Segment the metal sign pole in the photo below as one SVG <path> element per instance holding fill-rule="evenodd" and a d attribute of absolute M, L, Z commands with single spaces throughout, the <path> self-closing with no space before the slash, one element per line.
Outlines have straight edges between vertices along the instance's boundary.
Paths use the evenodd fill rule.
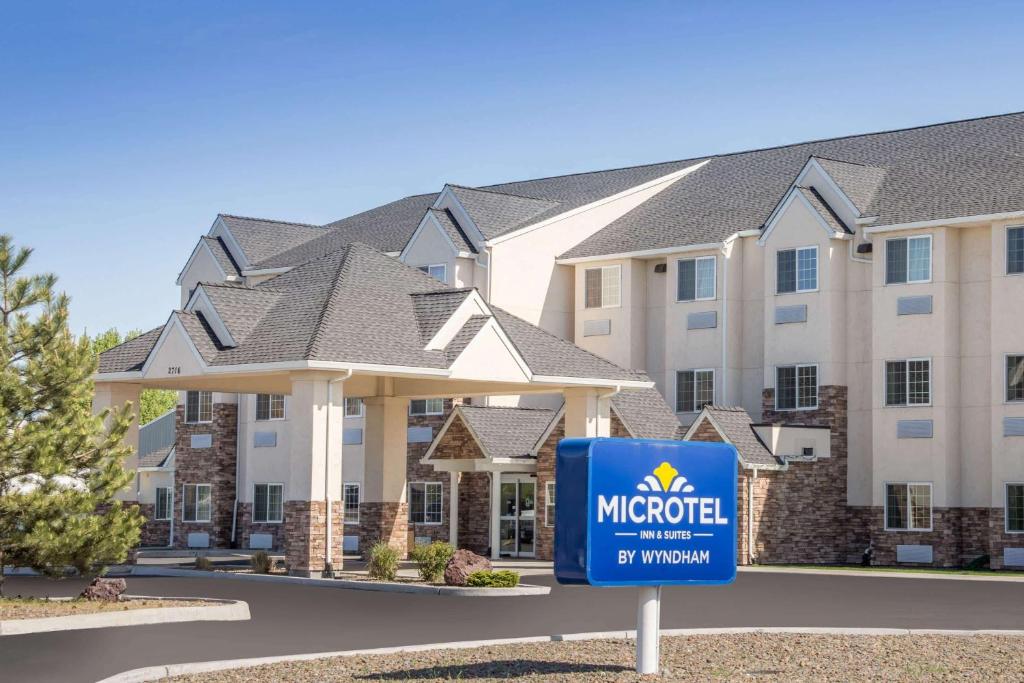
<path fill-rule="evenodd" d="M 657 586 L 640 586 L 639 593 L 636 639 L 636 671 L 640 674 L 659 674 L 659 641 L 661 585 Z"/>

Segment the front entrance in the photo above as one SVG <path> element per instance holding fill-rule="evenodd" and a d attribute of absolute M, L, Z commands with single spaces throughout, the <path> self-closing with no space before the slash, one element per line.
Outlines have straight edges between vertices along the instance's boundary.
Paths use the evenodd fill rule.
<path fill-rule="evenodd" d="M 526 475 L 494 474 L 501 477 L 499 508 L 500 555 L 504 556 L 517 557 L 535 557 L 535 528 L 536 480 Z"/>

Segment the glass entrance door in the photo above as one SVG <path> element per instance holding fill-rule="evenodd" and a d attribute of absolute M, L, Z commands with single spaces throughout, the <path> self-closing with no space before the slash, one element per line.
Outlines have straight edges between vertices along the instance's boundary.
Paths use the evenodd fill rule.
<path fill-rule="evenodd" d="M 500 555 L 515 557 L 533 557 L 535 552 L 534 543 L 536 492 L 536 483 L 531 479 L 505 475 L 502 481 L 499 503 L 500 519 Z"/>

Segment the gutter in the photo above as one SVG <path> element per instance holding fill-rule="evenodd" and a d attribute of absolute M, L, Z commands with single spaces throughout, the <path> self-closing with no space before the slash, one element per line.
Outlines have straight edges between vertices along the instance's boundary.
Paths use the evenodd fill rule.
<path fill-rule="evenodd" d="M 754 550 L 754 505 L 753 501 L 754 489 L 754 483 L 758 476 L 758 468 L 752 468 L 752 476 L 748 477 L 748 489 L 747 493 L 748 499 L 748 511 L 747 509 L 748 519 L 747 539 L 748 545 L 748 564 L 754 564 L 756 558 L 756 554 Z"/>
<path fill-rule="evenodd" d="M 722 391 L 721 396 L 723 405 L 729 405 L 728 398 L 728 341 L 729 337 L 728 332 L 728 264 L 729 258 L 726 252 L 729 242 L 722 244 L 720 251 L 723 257 L 722 278 L 723 281 L 722 288 Z"/>

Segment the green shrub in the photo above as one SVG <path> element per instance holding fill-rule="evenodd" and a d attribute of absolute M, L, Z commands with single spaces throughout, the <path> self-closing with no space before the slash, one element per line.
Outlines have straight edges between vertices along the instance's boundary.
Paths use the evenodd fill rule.
<path fill-rule="evenodd" d="M 208 571 L 212 569 L 212 563 L 206 556 L 200 555 L 195 558 L 194 569 Z"/>
<path fill-rule="evenodd" d="M 417 563 L 420 576 L 425 582 L 439 582 L 443 577 L 445 569 L 455 550 L 451 544 L 441 541 L 436 541 L 429 544 L 416 545 L 410 553 L 410 558 Z"/>
<path fill-rule="evenodd" d="M 517 571 L 507 570 L 492 571 L 484 570 L 474 572 L 467 577 L 467 586 L 476 587 L 511 588 L 519 584 L 520 577 Z"/>
<path fill-rule="evenodd" d="M 381 580 L 393 581 L 396 577 L 399 565 L 399 558 L 396 550 L 383 541 L 379 541 L 370 548 L 368 572 L 370 578 Z"/>
<path fill-rule="evenodd" d="M 254 574 L 265 574 L 270 573 L 272 566 L 272 562 L 268 553 L 261 550 L 253 554 L 250 559 L 251 568 Z"/>

